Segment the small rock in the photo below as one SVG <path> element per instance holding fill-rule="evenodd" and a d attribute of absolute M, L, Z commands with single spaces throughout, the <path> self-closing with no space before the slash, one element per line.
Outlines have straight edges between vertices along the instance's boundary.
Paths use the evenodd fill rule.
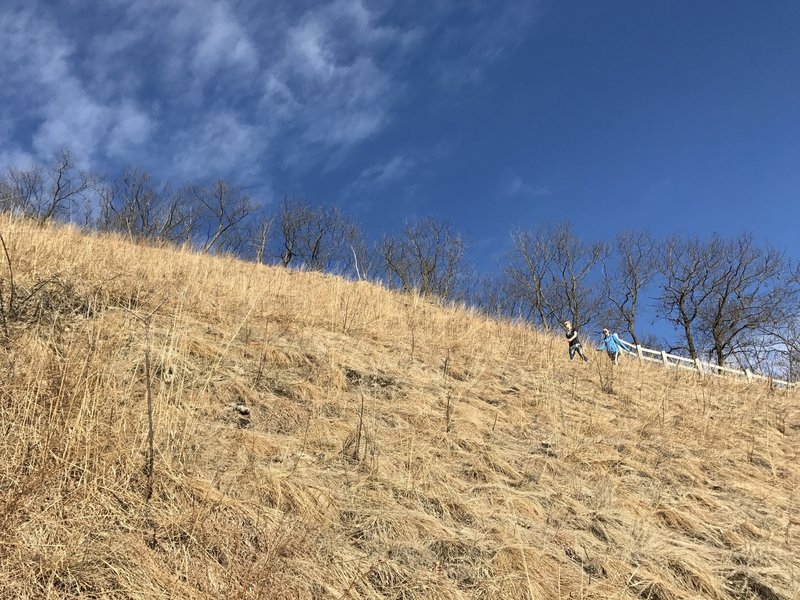
<path fill-rule="evenodd" d="M 166 369 L 163 370 L 162 374 L 162 378 L 166 383 L 170 383 L 175 380 L 176 370 L 177 370 L 173 365 L 169 365 Z"/>

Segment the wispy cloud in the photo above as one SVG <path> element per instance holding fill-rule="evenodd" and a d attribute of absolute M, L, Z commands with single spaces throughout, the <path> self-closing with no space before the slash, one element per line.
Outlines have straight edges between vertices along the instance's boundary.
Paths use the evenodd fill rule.
<path fill-rule="evenodd" d="M 208 77 L 223 69 L 234 68 L 246 74 L 254 72 L 258 65 L 258 55 L 254 45 L 240 23 L 231 13 L 231 9 L 221 2 L 214 2 L 204 14 L 194 11 L 188 14 L 186 8 L 190 6 L 197 7 L 197 4 L 188 3 L 184 4 L 176 22 L 176 27 L 180 27 L 187 31 L 196 31 L 196 39 L 191 58 L 191 65 L 196 74 Z"/>
<path fill-rule="evenodd" d="M 236 5 L 220 0 L 201 0 L 189 4 L 175 0 L 156 0 L 120 6 L 105 16 L 118 25 L 91 35 L 55 25 L 57 20 L 77 18 L 77 14 L 56 14 L 36 5 L 4 13 L 0 21 L 0 34 L 12 49 L 0 64 L 4 81 L 16 83 L 5 117 L 23 105 L 35 126 L 29 137 L 31 150 L 43 158 L 61 146 L 68 146 L 89 163 L 105 158 L 132 160 L 147 155 L 154 164 L 174 164 L 180 173 L 227 172 L 239 165 L 279 157 L 282 163 L 315 162 L 328 152 L 346 149 L 378 133 L 386 124 L 399 86 L 374 55 L 409 45 L 413 29 L 398 29 L 377 24 L 375 14 L 358 0 L 343 0 L 314 7 L 292 17 L 287 10 L 266 14 L 261 9 L 251 21 L 245 19 L 258 6 Z M 250 157 L 273 146 L 280 139 L 282 151 L 240 162 L 243 154 Z M 150 142 L 159 150 L 144 152 L 141 147 Z M 37 101 L 23 103 L 21 92 Z M 269 36 L 257 38 L 255 32 L 269 31 Z M 236 151 L 232 142 L 248 144 Z M 225 130 L 214 130 L 219 123 L 225 123 Z M 223 153 L 208 149 L 208 142 Z"/>
<path fill-rule="evenodd" d="M 27 169 L 33 166 L 36 162 L 34 156 L 27 152 L 18 148 L 12 148 L 10 149 L 4 149 L 0 150 L 0 170 L 5 170 L 12 167 L 23 169 Z"/>
<path fill-rule="evenodd" d="M 40 157 L 48 156 L 59 147 L 71 147 L 79 160 L 89 163 L 110 147 L 130 147 L 145 142 L 150 125 L 149 119 L 131 99 L 123 101 L 101 98 L 89 92 L 73 67 L 74 45 L 62 35 L 59 28 L 52 19 L 40 16 L 32 8 L 4 12 L 0 18 L 0 34 L 10 49 L 0 65 L 0 73 L 7 85 L 4 97 L 6 108 L 2 117 L 8 119 L 10 114 L 21 109 L 28 119 L 39 122 L 31 137 L 31 150 Z M 23 155 L 29 154 L 20 148 L 11 151 Z M 130 128 L 131 120 L 135 116 L 136 128 Z"/>
<path fill-rule="evenodd" d="M 402 92 L 402 86 L 385 65 L 380 64 L 377 57 L 381 54 L 406 51 L 413 44 L 416 28 L 401 29 L 378 24 L 378 13 L 373 13 L 359 0 L 340 0 L 306 11 L 299 20 L 288 28 L 285 44 L 278 60 L 269 68 L 264 81 L 262 104 L 267 110 L 273 108 L 285 127 L 297 131 L 295 150 L 284 157 L 290 163 L 313 160 L 314 155 L 348 148 L 375 135 L 387 125 L 395 100 Z"/>
<path fill-rule="evenodd" d="M 441 9 L 447 16 L 436 37 L 437 48 L 432 66 L 433 71 L 442 85 L 450 89 L 457 89 L 469 84 L 475 84 L 483 79 L 488 69 L 503 56 L 518 46 L 539 14 L 539 0 L 509 0 L 499 3 L 488 0 L 466 0 L 457 2 L 441 2 Z"/>
<path fill-rule="evenodd" d="M 342 195 L 346 198 L 352 195 L 357 195 L 382 189 L 396 182 L 401 181 L 404 177 L 414 166 L 414 162 L 407 157 L 401 155 L 397 155 L 385 162 L 376 164 L 364 169 L 354 181 L 344 188 Z"/>
<path fill-rule="evenodd" d="M 509 197 L 527 198 L 531 199 L 536 198 L 544 198 L 552 195 L 551 190 L 545 186 L 535 185 L 525 180 L 516 173 L 509 171 L 503 177 L 500 187 L 500 191 L 501 195 Z"/>
<path fill-rule="evenodd" d="M 13 1 L 0 15 L 0 35 L 6 48 L 0 58 L 0 119 L 7 142 L 2 151 L 5 163 L 33 156 L 46 161 L 58 147 L 68 147 L 88 166 L 110 167 L 133 162 L 167 177 L 226 177 L 247 185 L 263 185 L 279 170 L 309 170 L 341 162 L 357 146 L 381 134 L 394 122 L 399 105 L 414 93 L 418 78 L 427 74 L 418 64 L 433 65 L 427 76 L 454 82 L 474 81 L 509 48 L 517 43 L 532 14 L 532 0 L 515 0 L 499 11 L 486 0 L 471 0 L 464 5 L 453 0 L 406 3 L 359 0 L 299 3 L 277 0 L 266 10 L 258 0 L 150 0 L 132 3 L 117 1 L 99 4 L 87 0 L 54 3 Z M 413 166 L 400 151 L 392 160 L 364 170 L 351 189 L 385 185 Z"/>
<path fill-rule="evenodd" d="M 245 181 L 251 180 L 267 147 L 268 141 L 262 137 L 260 127 L 242 122 L 233 112 L 220 112 L 212 115 L 202 123 L 195 127 L 185 129 L 179 133 L 174 141 L 174 150 L 171 161 L 172 170 L 183 179 L 207 179 L 210 173 L 237 173 Z"/>

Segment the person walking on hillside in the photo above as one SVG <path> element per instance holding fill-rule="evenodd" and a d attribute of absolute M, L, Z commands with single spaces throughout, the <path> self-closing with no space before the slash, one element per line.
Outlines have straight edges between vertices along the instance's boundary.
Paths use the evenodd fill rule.
<path fill-rule="evenodd" d="M 619 356 L 625 351 L 622 340 L 618 337 L 616 333 L 610 333 L 609 329 L 604 328 L 602 332 L 603 338 L 601 344 L 596 348 L 597 352 L 605 349 L 609 357 L 615 365 L 619 364 Z"/>
<path fill-rule="evenodd" d="M 570 321 L 564 321 L 563 326 L 566 333 L 566 337 L 569 345 L 568 348 L 570 360 L 573 360 L 576 353 L 582 358 L 584 362 L 589 362 L 589 360 L 584 353 L 577 332 L 573 327 Z"/>

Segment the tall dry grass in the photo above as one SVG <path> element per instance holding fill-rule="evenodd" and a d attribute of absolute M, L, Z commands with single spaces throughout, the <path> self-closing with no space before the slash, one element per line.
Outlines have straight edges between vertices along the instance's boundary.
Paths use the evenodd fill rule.
<path fill-rule="evenodd" d="M 3 217 L 0 227 L 11 260 L 15 294 L 12 302 L 8 264 L 1 265 L 5 331 L 1 341 L 0 598 L 652 598 L 799 598 L 800 590 L 799 432 L 798 395 L 722 378 L 708 378 L 630 361 L 613 370 L 599 353 L 590 366 L 567 361 L 565 343 L 523 325 L 497 322 L 462 308 L 442 306 L 359 282 L 126 243 L 118 238 L 82 234 L 70 228 L 43 229 Z"/>

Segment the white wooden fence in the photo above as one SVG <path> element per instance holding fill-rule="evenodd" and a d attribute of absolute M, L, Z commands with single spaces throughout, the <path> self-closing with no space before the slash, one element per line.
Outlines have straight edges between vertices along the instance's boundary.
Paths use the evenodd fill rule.
<path fill-rule="evenodd" d="M 748 382 L 759 381 L 766 381 L 775 386 L 793 387 L 797 384 L 754 373 L 748 369 L 738 369 L 714 364 L 695 359 L 670 354 L 664 351 L 654 350 L 633 344 L 620 339 L 623 345 L 628 352 L 635 355 L 642 361 L 648 361 L 661 363 L 665 366 L 691 370 L 703 374 L 710 374 L 719 375 L 726 374 L 746 378 Z"/>

